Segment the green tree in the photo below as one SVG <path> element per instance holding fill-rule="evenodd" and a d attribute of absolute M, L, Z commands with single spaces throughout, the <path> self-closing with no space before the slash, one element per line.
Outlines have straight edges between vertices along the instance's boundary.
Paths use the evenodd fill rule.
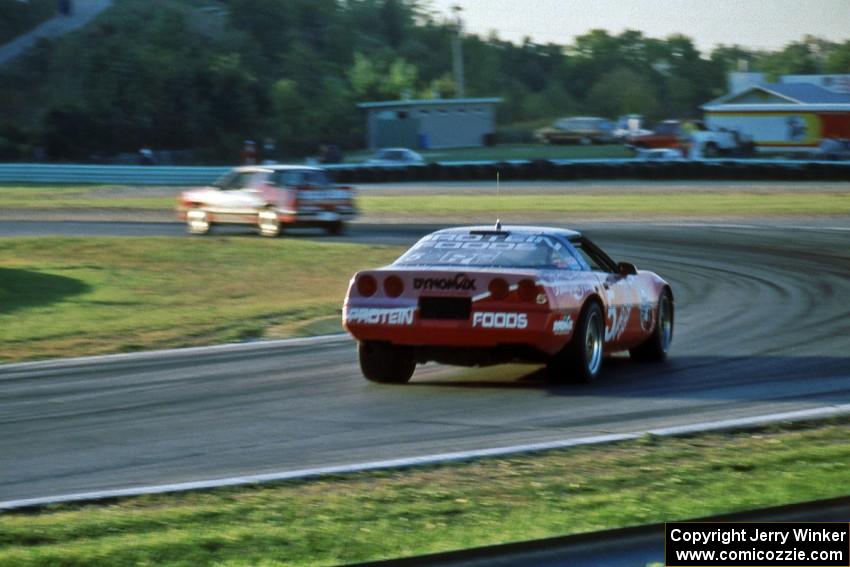
<path fill-rule="evenodd" d="M 658 119 L 661 115 L 661 109 L 658 102 L 658 94 L 652 83 L 642 76 L 626 68 L 617 68 L 601 77 L 599 81 L 591 88 L 587 101 L 588 108 L 595 113 L 604 116 L 612 117 L 624 114 L 635 113 L 642 114 L 652 119 Z"/>
<path fill-rule="evenodd" d="M 840 44 L 836 44 L 830 52 L 825 56 L 824 70 L 826 73 L 845 74 L 850 73 L 850 40 Z"/>

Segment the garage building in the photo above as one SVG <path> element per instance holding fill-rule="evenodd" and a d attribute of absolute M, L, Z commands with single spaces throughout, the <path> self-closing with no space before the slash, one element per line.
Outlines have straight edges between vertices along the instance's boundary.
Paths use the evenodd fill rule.
<path fill-rule="evenodd" d="M 461 99 L 441 99 L 403 100 L 359 103 L 358 107 L 367 111 L 367 144 L 370 149 L 389 147 L 432 148 L 476 147 L 492 143 L 495 132 L 495 105 L 501 102 L 501 98 L 465 98 Z"/>
<path fill-rule="evenodd" d="M 702 106 L 706 124 L 713 129 L 725 128 L 752 136 L 757 148 L 762 151 L 809 151 L 820 144 L 824 138 L 839 138 L 850 139 L 850 75 L 791 75 L 781 77 L 778 83 L 764 83 L 745 86 Z"/>

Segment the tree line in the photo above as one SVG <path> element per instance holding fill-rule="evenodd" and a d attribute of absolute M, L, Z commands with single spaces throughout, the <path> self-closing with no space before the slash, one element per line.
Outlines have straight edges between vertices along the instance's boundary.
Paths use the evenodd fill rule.
<path fill-rule="evenodd" d="M 38 46 L 0 71 L 2 84 L 15 86 L 0 91 L 0 159 L 28 159 L 34 154 L 54 160 L 84 160 L 148 147 L 188 151 L 193 162 L 232 162 L 244 139 L 273 139 L 284 156 L 307 155 L 324 142 L 351 148 L 363 145 L 365 120 L 355 103 L 387 99 L 453 97 L 456 91 L 450 68 L 453 24 L 416 0 L 220 0 L 212 3 L 189 0 L 121 0 L 82 31 Z M 561 115 L 590 114 L 610 117 L 639 112 L 651 120 L 697 117 L 700 105 L 726 92 L 726 72 L 744 67 L 773 76 L 789 73 L 850 73 L 850 42 L 836 43 L 808 36 L 773 53 L 736 46 L 719 46 L 703 54 L 685 34 L 653 39 L 631 29 L 618 34 L 595 30 L 562 43 L 508 42 L 495 35 L 463 37 L 466 96 L 503 97 L 498 114 L 502 140 L 521 139 L 523 132 Z"/>

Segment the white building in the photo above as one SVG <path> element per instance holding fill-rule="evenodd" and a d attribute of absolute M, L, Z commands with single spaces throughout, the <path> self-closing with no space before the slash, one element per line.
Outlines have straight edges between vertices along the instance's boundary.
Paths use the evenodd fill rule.
<path fill-rule="evenodd" d="M 778 83 L 755 82 L 762 78 L 758 74 L 750 73 L 733 82 L 730 76 L 730 93 L 703 105 L 706 125 L 714 129 L 724 128 L 737 131 L 752 137 L 760 151 L 809 151 L 825 138 L 839 138 L 850 139 L 850 75 L 790 75 L 781 77 Z"/>
<path fill-rule="evenodd" d="M 359 103 L 358 107 L 367 110 L 367 146 L 372 149 L 387 147 L 430 148 L 475 147 L 492 143 L 495 132 L 495 105 L 501 102 L 501 98 L 464 98 L 454 99 L 402 100 Z"/>

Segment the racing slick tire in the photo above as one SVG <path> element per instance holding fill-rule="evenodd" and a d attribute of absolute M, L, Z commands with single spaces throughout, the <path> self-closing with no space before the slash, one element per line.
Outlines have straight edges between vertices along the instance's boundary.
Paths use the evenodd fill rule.
<path fill-rule="evenodd" d="M 674 311 L 672 298 L 669 291 L 664 290 L 659 299 L 656 316 L 656 324 L 652 334 L 645 342 L 629 350 L 630 356 L 633 360 L 641 362 L 663 362 L 666 358 L 673 335 Z"/>
<path fill-rule="evenodd" d="M 582 312 L 576 330 L 570 343 L 549 362 L 547 369 L 551 380 L 558 383 L 566 382 L 591 383 L 599 376 L 603 360 L 605 324 L 602 310 L 597 302 L 590 302 Z"/>
<path fill-rule="evenodd" d="M 325 227 L 325 229 L 328 234 L 336 236 L 344 234 L 346 227 L 344 221 L 338 221 L 329 223 Z"/>
<path fill-rule="evenodd" d="M 273 238 L 280 236 L 282 229 L 281 223 L 276 211 L 270 208 L 259 211 L 258 218 L 258 230 L 260 235 Z"/>
<path fill-rule="evenodd" d="M 361 340 L 358 344 L 358 356 L 361 370 L 365 378 L 372 382 L 383 383 L 395 383 L 399 384 L 408 382 L 414 373 L 416 363 L 413 350 L 408 348 Z"/>
<path fill-rule="evenodd" d="M 193 208 L 186 212 L 187 231 L 191 234 L 198 235 L 205 235 L 209 233 L 212 225 L 209 219 L 209 214 L 204 210 L 200 208 Z"/>

